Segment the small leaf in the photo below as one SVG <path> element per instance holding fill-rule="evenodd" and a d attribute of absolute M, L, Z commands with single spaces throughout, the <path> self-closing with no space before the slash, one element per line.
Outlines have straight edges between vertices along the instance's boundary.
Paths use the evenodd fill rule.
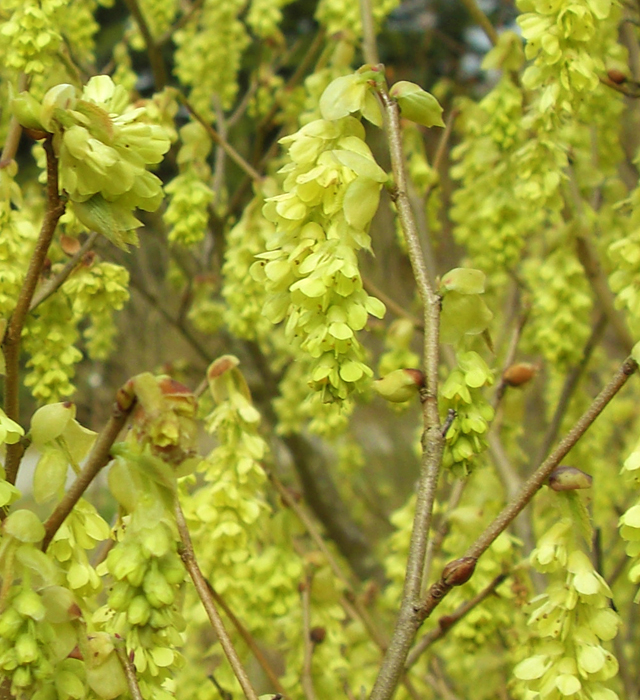
<path fill-rule="evenodd" d="M 477 335 L 486 330 L 493 317 L 493 315 L 480 295 L 476 294 L 461 294 L 452 290 L 443 297 L 441 320 L 441 341 L 448 343 L 456 343 L 466 335 Z"/>
<path fill-rule="evenodd" d="M 21 509 L 15 511 L 8 516 L 4 522 L 3 528 L 5 533 L 22 542 L 29 543 L 35 543 L 40 542 L 44 538 L 45 532 L 44 526 L 36 515 L 32 511 L 25 509 Z"/>
<path fill-rule="evenodd" d="M 320 99 L 319 105 L 322 118 L 330 121 L 342 118 L 359 109 L 363 100 L 364 94 L 366 87 L 363 83 L 362 78 L 355 74 L 351 74 L 337 78 L 330 83 L 324 91 Z"/>
<path fill-rule="evenodd" d="M 382 319 L 386 312 L 386 308 L 383 302 L 376 298 L 371 296 L 366 299 L 365 305 L 367 312 L 377 318 Z"/>
<path fill-rule="evenodd" d="M 64 487 L 66 479 L 68 466 L 67 460 L 63 452 L 58 447 L 50 447 L 44 449 L 35 469 L 33 480 L 33 492 L 35 501 L 39 504 L 44 503 L 56 497 L 59 497 Z"/>
<path fill-rule="evenodd" d="M 442 118 L 442 108 L 435 97 L 416 84 L 406 81 L 399 81 L 391 87 L 390 94 L 398 103 L 403 117 L 426 127 L 438 126 L 443 128 L 445 124 Z"/>
<path fill-rule="evenodd" d="M 514 676 L 521 680 L 533 680 L 541 677 L 547 669 L 548 665 L 548 657 L 541 655 L 536 655 L 526 659 L 518 664 L 513 671 Z"/>
<path fill-rule="evenodd" d="M 568 674 L 562 674 L 557 677 L 555 682 L 556 686 L 561 693 L 566 696 L 575 694 L 580 690 L 582 686 L 579 680 L 576 676 Z"/>
<path fill-rule="evenodd" d="M 380 195 L 380 185 L 376 182 L 370 179 L 362 177 L 358 177 L 348 186 L 344 197 L 343 206 L 345 217 L 348 223 L 356 229 L 360 230 L 364 230 L 370 222 L 377 211 Z"/>
<path fill-rule="evenodd" d="M 128 245 L 137 243 L 136 233 L 127 233 L 133 231 L 141 225 L 140 221 L 135 218 L 131 211 L 106 200 L 99 193 L 84 202 L 72 201 L 73 210 L 77 217 L 89 230 L 93 230 L 103 235 L 121 249 L 126 250 Z"/>

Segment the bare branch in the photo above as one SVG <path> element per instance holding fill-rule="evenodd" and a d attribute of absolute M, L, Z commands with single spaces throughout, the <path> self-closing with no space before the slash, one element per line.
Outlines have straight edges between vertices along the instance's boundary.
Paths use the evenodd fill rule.
<path fill-rule="evenodd" d="M 191 578 L 224 652 L 241 687 L 247 700 L 258 700 L 258 696 L 251 683 L 217 609 L 207 582 L 200 569 L 196 559 L 188 529 L 183 513 L 178 502 L 176 502 L 176 519 L 181 542 L 180 555 Z"/>
<path fill-rule="evenodd" d="M 126 677 L 132 700 L 144 700 L 138 683 L 135 666 L 128 657 L 125 646 L 123 642 L 119 642 L 115 644 L 115 650 Z"/>
<path fill-rule="evenodd" d="M 4 409 L 7 416 L 18 423 L 19 419 L 19 363 L 21 336 L 27 314 L 38 282 L 59 220 L 65 210 L 65 202 L 60 196 L 58 186 L 58 160 L 53 147 L 53 135 L 49 133 L 43 143 L 47 160 L 47 184 L 46 188 L 47 206 L 40 233 L 21 288 L 15 308 L 8 323 L 2 343 L 2 349 L 5 358 Z M 19 441 L 12 445 L 7 445 L 5 469 L 7 481 L 14 485 L 24 449 Z"/>
<path fill-rule="evenodd" d="M 426 553 L 436 492 L 441 466 L 444 443 L 438 412 L 439 333 L 440 311 L 440 297 L 436 294 L 428 274 L 407 192 L 407 181 L 404 165 L 399 109 L 397 103 L 389 95 L 385 87 L 380 87 L 379 93 L 386 111 L 386 130 L 395 184 L 394 197 L 418 290 L 423 303 L 424 323 L 424 353 L 425 387 L 423 407 L 424 432 L 422 440 L 423 452 L 416 499 L 416 508 L 410 542 L 406 572 L 400 608 L 393 634 L 370 696 L 370 700 L 390 700 L 404 672 L 404 663 L 421 621 L 418 614 Z"/>
<path fill-rule="evenodd" d="M 93 246 L 99 235 L 99 234 L 93 231 L 75 254 L 69 259 L 55 277 L 43 284 L 34 295 L 29 308 L 30 313 L 53 294 L 58 289 L 63 285 L 66 280 L 79 264 L 83 257 Z"/>

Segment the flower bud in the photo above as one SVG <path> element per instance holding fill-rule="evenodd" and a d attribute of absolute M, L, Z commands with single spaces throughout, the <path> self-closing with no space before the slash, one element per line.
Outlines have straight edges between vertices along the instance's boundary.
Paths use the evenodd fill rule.
<path fill-rule="evenodd" d="M 445 124 L 442 118 L 442 108 L 435 97 L 416 84 L 406 81 L 399 81 L 391 87 L 390 94 L 398 103 L 403 117 L 426 127 L 438 126 L 443 128 Z"/>
<path fill-rule="evenodd" d="M 509 386 L 514 387 L 523 385 L 531 380 L 536 374 L 538 369 L 535 365 L 528 363 L 517 363 L 509 366 L 503 374 L 503 382 Z"/>
<path fill-rule="evenodd" d="M 53 87 L 47 92 L 43 98 L 40 114 L 40 120 L 45 131 L 53 132 L 53 119 L 57 110 L 66 110 L 74 108 L 77 97 L 77 93 L 75 88 L 69 84 L 60 84 Z"/>
<path fill-rule="evenodd" d="M 11 105 L 13 113 L 21 126 L 33 130 L 43 132 L 45 131 L 41 121 L 41 105 L 29 92 L 23 91 L 16 97 L 12 101 Z"/>
<path fill-rule="evenodd" d="M 444 567 L 442 575 L 442 581 L 449 586 L 458 586 L 464 584 L 470 579 L 474 572 L 477 560 L 472 557 L 463 557 L 450 562 Z"/>
<path fill-rule="evenodd" d="M 33 415 L 31 422 L 31 436 L 33 444 L 39 448 L 61 436 L 67 427 L 70 421 L 74 419 L 76 414 L 76 408 L 74 404 L 70 402 L 65 402 L 46 405 L 39 408 Z"/>
<path fill-rule="evenodd" d="M 591 488 L 593 478 L 588 474 L 577 468 L 568 466 L 559 466 L 550 474 L 548 482 L 550 488 L 556 491 L 563 491 L 585 489 Z"/>
<path fill-rule="evenodd" d="M 424 385 L 425 379 L 422 371 L 414 368 L 394 370 L 381 379 L 374 381 L 373 386 L 374 390 L 383 398 L 389 401 L 398 403 L 410 400 Z"/>
<path fill-rule="evenodd" d="M 614 83 L 619 85 L 624 83 L 627 81 L 627 77 L 621 70 L 617 69 L 610 69 L 607 73 L 609 80 Z"/>
<path fill-rule="evenodd" d="M 311 629 L 309 633 L 310 640 L 314 644 L 321 644 L 325 640 L 326 636 L 326 629 L 320 626 L 316 626 Z"/>

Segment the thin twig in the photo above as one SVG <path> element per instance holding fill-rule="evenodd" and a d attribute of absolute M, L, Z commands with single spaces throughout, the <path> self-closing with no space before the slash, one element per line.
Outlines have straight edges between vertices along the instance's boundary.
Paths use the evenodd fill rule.
<path fill-rule="evenodd" d="M 281 684 L 277 675 L 262 652 L 260 648 L 251 634 L 233 612 L 222 596 L 216 592 L 211 584 L 207 579 L 207 585 L 214 600 L 222 609 L 247 645 L 260 665 L 272 684 L 275 691 L 285 699 L 287 696 L 286 691 Z"/>
<path fill-rule="evenodd" d="M 110 453 L 111 448 L 124 426 L 136 403 L 135 397 L 125 392 L 121 389 L 118 393 L 109 420 L 97 438 L 83 469 L 44 525 L 45 529 L 45 535 L 42 545 L 42 550 L 46 551 L 50 543 L 58 530 L 75 505 L 102 468 L 107 465 L 111 458 Z"/>
<path fill-rule="evenodd" d="M 518 495 L 510 502 L 485 530 L 459 561 L 466 560 L 474 563 L 490 546 L 532 499 L 537 492 L 546 482 L 550 474 L 588 429 L 608 404 L 638 369 L 638 365 L 635 359 L 628 357 L 611 380 L 598 395 L 587 410 L 549 456 L 538 468 L 534 474 L 526 481 Z M 432 585 L 421 607 L 420 615 L 422 620 L 426 619 L 453 587 L 451 580 L 444 575 L 441 579 Z"/>
<path fill-rule="evenodd" d="M 159 47 L 166 43 L 173 38 L 174 34 L 186 24 L 187 24 L 204 3 L 204 0 L 195 0 L 187 11 L 177 20 L 175 24 L 157 38 L 156 45 Z"/>
<path fill-rule="evenodd" d="M 514 362 L 523 329 L 528 319 L 530 309 L 526 309 L 520 316 L 514 328 L 503 364 L 503 368 L 500 376 L 503 377 L 504 373 Z M 492 403 L 495 412 L 496 411 L 507 389 L 507 383 L 501 378 L 494 396 Z"/>
<path fill-rule="evenodd" d="M 351 582 L 335 559 L 313 521 L 306 512 L 277 477 L 270 471 L 266 471 L 267 475 L 283 501 L 296 515 L 302 523 L 318 548 L 322 552 L 335 576 L 344 586 L 350 601 L 354 607 L 360 620 L 371 637 L 381 649 L 386 649 L 386 641 L 379 633 L 365 608 L 357 598 Z"/>
<path fill-rule="evenodd" d="M 428 544 L 423 575 L 423 581 L 421 595 L 424 594 L 430 575 L 432 562 L 435 555 L 439 553 L 443 542 L 450 529 L 450 520 L 452 512 L 456 509 L 462 497 L 465 488 L 468 482 L 468 479 L 458 479 L 451 490 L 446 510 L 437 528 L 433 534 Z"/>
<path fill-rule="evenodd" d="M 445 122 L 445 127 L 439 140 L 431 167 L 434 172 L 438 173 L 445 155 L 447 146 L 452 133 L 454 123 L 460 113 L 459 109 L 453 108 L 449 114 Z M 436 182 L 430 182 L 427 187 L 423 195 L 423 200 L 426 206 L 433 191 L 439 184 L 439 180 Z"/>
<path fill-rule="evenodd" d="M 376 39 L 375 25 L 371 0 L 359 0 L 360 10 L 360 16 L 362 28 L 362 50 L 365 63 L 376 66 L 379 62 L 379 57 Z"/>
<path fill-rule="evenodd" d="M 602 338 L 607 324 L 607 316 L 603 313 L 595 323 L 591 334 L 584 347 L 580 361 L 569 373 L 566 378 L 554 414 L 545 434 L 543 441 L 538 451 L 537 456 L 532 466 L 539 465 L 548 453 L 557 437 L 565 412 L 578 384 L 588 365 L 592 355 Z"/>
<path fill-rule="evenodd" d="M 115 650 L 126 677 L 132 700 L 144 700 L 138 683 L 135 666 L 130 659 L 126 651 L 124 643 L 120 642 L 115 644 Z"/>
<path fill-rule="evenodd" d="M 479 25 L 486 34 L 492 45 L 496 45 L 498 41 L 498 34 L 486 15 L 479 6 L 476 0 L 461 0 L 475 23 Z"/>
<path fill-rule="evenodd" d="M 177 98 L 186 108 L 190 113 L 205 129 L 214 142 L 219 146 L 222 147 L 229 157 L 248 175 L 251 180 L 259 183 L 264 179 L 244 158 L 241 154 L 236 151 L 212 126 L 209 122 L 202 117 L 191 105 L 185 96 L 177 92 Z"/>
<path fill-rule="evenodd" d="M 441 617 L 438 621 L 437 626 L 421 638 L 408 655 L 405 667 L 407 669 L 414 665 L 421 655 L 433 644 L 438 640 L 445 636 L 451 628 L 461 620 L 472 610 L 494 592 L 497 587 L 506 580 L 509 574 L 503 573 L 497 576 L 481 591 L 472 598 L 458 606 L 451 614 Z"/>
<path fill-rule="evenodd" d="M 175 511 L 179 535 L 181 540 L 180 555 L 191 578 L 197 593 L 203 605 L 228 661 L 242 689 L 247 700 L 258 700 L 258 696 L 253 687 L 221 618 L 210 590 L 197 562 L 187 525 L 182 511 L 177 501 Z"/>
<path fill-rule="evenodd" d="M 425 385 L 423 408 L 424 431 L 422 441 L 423 450 L 416 499 L 416 507 L 409 548 L 403 593 L 394 631 L 370 696 L 370 700 L 390 700 L 403 674 L 405 660 L 421 622 L 418 612 L 427 545 L 444 447 L 444 439 L 438 413 L 438 388 L 440 299 L 430 281 L 407 192 L 407 180 L 404 163 L 398 103 L 390 97 L 385 86 L 377 89 L 386 111 L 386 130 L 395 184 L 394 197 L 417 287 L 423 304 L 424 324 L 424 357 Z"/>
<path fill-rule="evenodd" d="M 140 8 L 137 0 L 124 0 L 126 5 L 135 21 L 144 40 L 151 68 L 154 78 L 154 82 L 156 91 L 160 91 L 164 89 L 167 81 L 167 76 L 166 69 L 162 55 L 162 51 L 152 36 L 149 26 Z"/>
<path fill-rule="evenodd" d="M 47 207 L 40 232 L 13 312 L 9 320 L 2 343 L 2 349 L 5 359 L 4 408 L 6 415 L 14 421 L 19 422 L 19 365 L 21 336 L 27 314 L 38 282 L 59 220 L 65 210 L 65 201 L 60 198 L 58 187 L 58 160 L 53 147 L 53 135 L 49 134 L 43 143 L 47 160 L 47 184 L 46 189 Z M 14 485 L 24 449 L 20 442 L 7 446 L 5 468 L 7 481 Z"/>
<path fill-rule="evenodd" d="M 416 329 L 421 330 L 425 329 L 423 321 L 419 319 L 409 312 L 400 304 L 394 300 L 387 294 L 374 284 L 370 279 L 363 277 L 362 279 L 364 289 L 370 294 L 381 300 L 389 310 L 397 316 L 410 320 Z"/>
<path fill-rule="evenodd" d="M 34 295 L 29 308 L 29 312 L 31 312 L 54 293 L 66 280 L 79 264 L 83 257 L 93 246 L 99 235 L 96 231 L 90 234 L 90 235 L 75 254 L 68 260 L 60 271 L 55 276 L 40 287 L 38 291 Z"/>
<path fill-rule="evenodd" d="M 312 666 L 313 653 L 315 646 L 311 637 L 310 611 L 312 576 L 307 576 L 302 586 L 301 595 L 302 619 L 303 649 L 303 660 L 301 682 L 303 692 L 307 700 L 316 700 L 316 695 L 313 683 Z"/>

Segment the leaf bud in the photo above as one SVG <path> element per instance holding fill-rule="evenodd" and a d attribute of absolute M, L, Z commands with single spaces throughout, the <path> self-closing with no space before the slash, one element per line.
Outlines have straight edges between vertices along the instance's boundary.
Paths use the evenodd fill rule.
<path fill-rule="evenodd" d="M 316 626 L 311 629 L 309 633 L 310 640 L 314 644 L 321 644 L 325 640 L 326 636 L 326 629 L 321 626 Z"/>
<path fill-rule="evenodd" d="M 406 368 L 392 371 L 384 377 L 373 382 L 373 388 L 380 396 L 388 401 L 398 403 L 410 400 L 420 389 L 424 387 L 425 379 L 423 372 L 421 370 L 413 368 Z"/>
<path fill-rule="evenodd" d="M 462 557 L 448 563 L 443 569 L 442 580 L 446 584 L 450 586 L 459 586 L 465 583 L 470 579 L 474 572 L 477 560 L 472 557 Z"/>
<path fill-rule="evenodd" d="M 593 479 L 590 475 L 577 468 L 568 466 L 559 466 L 550 474 L 548 483 L 551 488 L 556 491 L 565 491 L 572 490 L 587 489 L 591 487 Z"/>
<path fill-rule="evenodd" d="M 38 132 L 42 132 L 44 138 L 45 131 L 41 121 L 41 105 L 29 92 L 23 91 L 16 97 L 12 101 L 11 105 L 13 113 L 20 125 L 25 128 Z"/>
<path fill-rule="evenodd" d="M 399 81 L 391 87 L 390 94 L 398 103 L 403 117 L 418 124 L 428 127 L 439 126 L 444 128 L 445 124 L 442 118 L 442 108 L 435 97 L 414 83 L 406 81 Z"/>
<path fill-rule="evenodd" d="M 61 436 L 67 427 L 70 421 L 74 419 L 76 414 L 76 408 L 74 404 L 70 402 L 65 402 L 46 405 L 39 408 L 33 415 L 31 422 L 31 437 L 34 445 L 39 448 Z"/>
<path fill-rule="evenodd" d="M 607 73 L 609 80 L 614 83 L 619 85 L 624 83 L 627 81 L 627 77 L 621 70 L 617 69 L 610 69 Z"/>
<path fill-rule="evenodd" d="M 76 89 L 69 84 L 60 84 L 51 88 L 43 97 L 40 115 L 40 120 L 44 129 L 49 132 L 53 132 L 53 119 L 58 110 L 66 110 L 74 108 L 77 97 Z"/>
<path fill-rule="evenodd" d="M 509 366 L 505 371 L 502 378 L 504 383 L 509 386 L 514 387 L 523 385 L 530 381 L 536 374 L 538 370 L 538 366 L 528 363 L 517 363 Z"/>

